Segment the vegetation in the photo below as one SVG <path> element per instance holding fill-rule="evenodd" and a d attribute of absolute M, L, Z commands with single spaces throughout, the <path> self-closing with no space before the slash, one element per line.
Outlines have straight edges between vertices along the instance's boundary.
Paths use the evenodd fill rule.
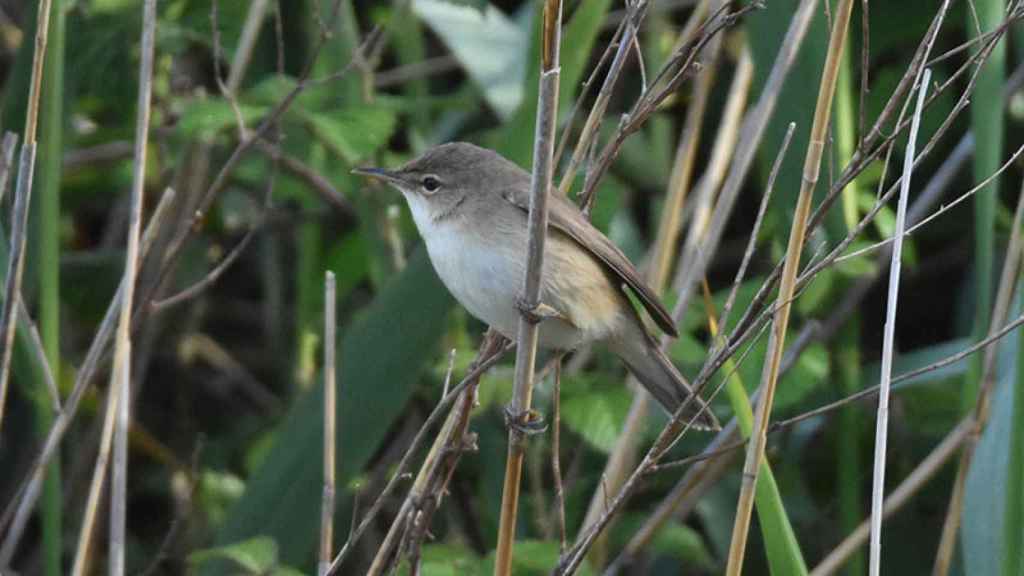
<path fill-rule="evenodd" d="M 878 2 L 843 0 L 561 0 L 162 0 L 0 0 L 0 70 L 5 138 L 0 146 L 0 269 L 4 272 L 0 361 L 0 573 L 291 574 L 758 574 L 905 573 L 1022 574 L 1024 562 L 1024 341 L 1018 336 L 1024 199 L 1021 175 L 1022 0 Z M 579 202 L 591 218 L 639 267 L 676 317 L 681 336 L 661 344 L 722 420 L 722 432 L 700 432 L 651 404 L 613 356 L 599 348 L 534 355 L 489 332 L 454 301 L 436 276 L 400 195 L 350 172 L 354 167 L 398 165 L 432 145 L 455 139 L 492 147 Z M 525 426 L 507 427 L 513 389 Z M 555 122 L 551 140 L 537 116 Z"/>

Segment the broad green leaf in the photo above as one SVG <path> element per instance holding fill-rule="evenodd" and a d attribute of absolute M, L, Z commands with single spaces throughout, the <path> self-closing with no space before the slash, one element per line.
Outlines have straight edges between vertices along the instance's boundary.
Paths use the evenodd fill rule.
<path fill-rule="evenodd" d="M 230 560 L 250 573 L 261 574 L 268 572 L 277 564 L 278 550 L 276 542 L 270 537 L 260 536 L 232 544 L 215 548 L 198 551 L 189 555 L 188 559 L 191 564 L 200 567 L 206 565 L 210 560 L 223 559 Z"/>
<path fill-rule="evenodd" d="M 396 116 L 394 111 L 384 106 L 360 106 L 344 108 L 327 112 L 301 114 L 309 130 L 334 154 L 350 164 L 360 161 L 386 144 L 396 126 Z"/>
<path fill-rule="evenodd" d="M 189 139 L 208 139 L 212 138 L 222 131 L 237 126 L 237 116 L 231 105 L 225 100 L 221 98 L 194 99 L 187 104 L 176 127 Z M 265 106 L 238 104 L 239 112 L 246 125 L 251 127 L 257 120 L 268 112 L 269 108 Z"/>
<path fill-rule="evenodd" d="M 567 393 L 562 401 L 561 416 L 562 420 L 567 427 L 587 441 L 590 445 L 604 453 L 610 453 L 619 437 L 631 402 L 632 394 L 623 386 L 616 387 L 603 387 L 580 394 Z M 563 391 L 573 390 L 572 384 L 563 383 Z"/>
<path fill-rule="evenodd" d="M 494 6 L 488 4 L 482 9 L 436 0 L 414 0 L 413 11 L 436 32 L 463 66 L 473 81 L 482 89 L 488 103 L 501 119 L 508 119 L 519 106 L 523 98 L 524 56 L 528 42 L 524 31 Z"/>
<path fill-rule="evenodd" d="M 374 301 L 352 325 L 343 327 L 344 334 L 339 347 L 338 439 L 340 458 L 338 474 L 340 487 L 359 473 L 404 408 L 422 371 L 442 353 L 437 347 L 452 300 L 435 275 L 424 252 L 420 250 L 412 255 L 405 269 L 389 281 Z M 322 385 L 318 385 L 292 407 L 264 464 L 248 482 L 246 493 L 230 513 L 216 540 L 220 543 L 235 542 L 261 532 L 277 540 L 282 561 L 296 566 L 311 559 L 318 531 L 310 528 L 310 518 L 317 518 L 321 495 L 322 421 Z M 343 493 L 338 496 L 337 518 L 350 518 L 351 497 Z"/>
<path fill-rule="evenodd" d="M 1019 549 L 1003 550 L 1004 526 L 1007 493 L 1009 452 L 1012 434 L 1019 433 L 1020 424 L 1012 421 L 1015 388 L 1019 364 L 1020 336 L 1019 331 L 1013 331 L 999 342 L 999 353 L 996 365 L 998 379 L 991 398 L 989 419 L 975 450 L 967 477 L 960 537 L 964 574 L 1000 574 L 1003 557 L 1008 553 L 1022 553 Z M 1019 304 L 1009 315 L 1013 318 L 1020 313 Z"/>

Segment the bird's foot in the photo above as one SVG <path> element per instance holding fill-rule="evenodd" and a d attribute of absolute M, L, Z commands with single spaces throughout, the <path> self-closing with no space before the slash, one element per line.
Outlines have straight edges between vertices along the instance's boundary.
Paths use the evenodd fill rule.
<path fill-rule="evenodd" d="M 567 320 L 562 314 L 552 307 L 539 301 L 536 305 L 532 305 L 522 298 L 517 298 L 515 303 L 516 307 L 528 322 L 532 324 L 538 324 L 545 320 L 554 319 Z"/>
<path fill-rule="evenodd" d="M 545 432 L 547 428 L 547 424 L 541 413 L 535 410 L 531 409 L 521 412 L 515 412 L 511 405 L 505 406 L 505 423 L 507 428 L 514 430 L 525 436 L 529 436 L 539 434 Z"/>

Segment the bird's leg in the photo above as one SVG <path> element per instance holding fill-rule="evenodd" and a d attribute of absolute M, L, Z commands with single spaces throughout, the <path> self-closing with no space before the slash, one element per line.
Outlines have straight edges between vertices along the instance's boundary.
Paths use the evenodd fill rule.
<path fill-rule="evenodd" d="M 517 298 L 515 303 L 516 307 L 530 324 L 537 324 L 545 320 L 552 319 L 558 319 L 568 322 L 568 319 L 556 309 L 542 302 L 538 302 L 535 306 L 527 302 L 522 298 Z"/>
<path fill-rule="evenodd" d="M 541 413 L 537 410 L 531 409 L 521 412 L 514 412 L 511 405 L 506 405 L 504 410 L 506 427 L 517 431 L 525 436 L 540 434 L 547 430 L 547 423 Z"/>

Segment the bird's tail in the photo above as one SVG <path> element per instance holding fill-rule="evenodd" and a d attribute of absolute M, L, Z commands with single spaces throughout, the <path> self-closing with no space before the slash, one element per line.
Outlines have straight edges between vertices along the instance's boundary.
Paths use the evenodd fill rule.
<path fill-rule="evenodd" d="M 719 430 L 721 426 L 703 399 L 693 393 L 692 388 L 649 334 L 638 324 L 635 330 L 627 330 L 625 334 L 610 341 L 610 350 L 622 359 L 630 371 L 644 387 L 670 414 L 674 414 L 681 405 L 692 397 L 684 410 L 683 416 L 684 422 L 695 418 L 693 428 L 709 430 Z"/>

